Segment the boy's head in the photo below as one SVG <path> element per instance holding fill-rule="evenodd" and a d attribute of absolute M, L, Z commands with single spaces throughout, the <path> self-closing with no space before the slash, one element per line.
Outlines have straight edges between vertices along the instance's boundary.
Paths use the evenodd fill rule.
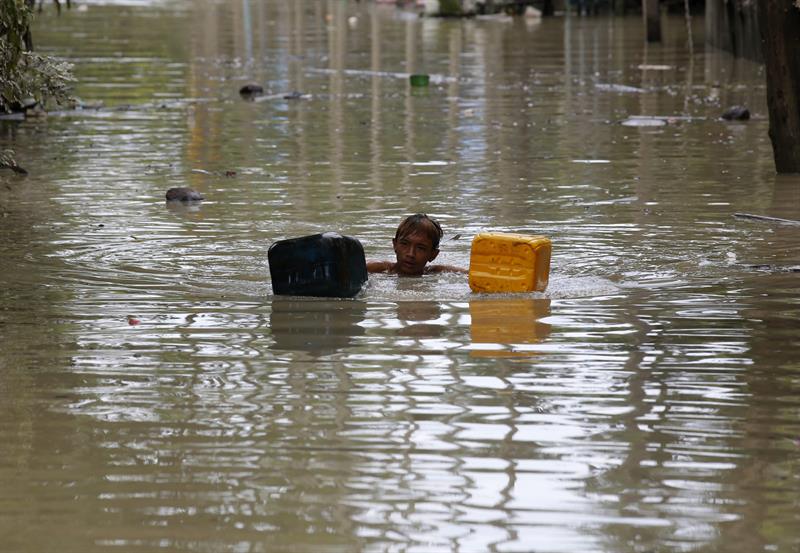
<path fill-rule="evenodd" d="M 435 259 L 439 252 L 438 247 L 443 234 L 441 227 L 436 220 L 424 214 L 418 213 L 410 216 L 403 220 L 397 229 L 393 244 L 397 259 L 397 273 L 407 275 L 421 275 L 424 271 L 426 264 Z"/>

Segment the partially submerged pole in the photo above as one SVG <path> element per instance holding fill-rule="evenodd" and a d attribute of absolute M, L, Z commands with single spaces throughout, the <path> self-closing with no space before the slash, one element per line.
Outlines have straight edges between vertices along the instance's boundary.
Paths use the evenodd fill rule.
<path fill-rule="evenodd" d="M 642 0 L 643 19 L 645 24 L 647 40 L 648 43 L 657 42 L 661 42 L 661 30 L 660 17 L 659 0 Z"/>
<path fill-rule="evenodd" d="M 769 135 L 772 143 L 775 166 L 778 173 L 800 173 L 800 39 L 796 30 L 800 27 L 800 8 L 793 2 L 773 0 L 761 0 L 758 4 L 758 16 L 762 39 L 762 51 L 766 69 L 767 101 L 770 122 Z"/>

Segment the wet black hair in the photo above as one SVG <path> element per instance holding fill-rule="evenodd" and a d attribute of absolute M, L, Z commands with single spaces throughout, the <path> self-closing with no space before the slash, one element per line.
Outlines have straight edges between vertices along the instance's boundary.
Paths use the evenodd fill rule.
<path fill-rule="evenodd" d="M 407 217 L 401 222 L 396 231 L 395 240 L 398 240 L 413 233 L 420 232 L 428 236 L 431 241 L 434 250 L 438 250 L 439 244 L 443 234 L 440 224 L 434 218 L 422 213 L 417 213 Z"/>

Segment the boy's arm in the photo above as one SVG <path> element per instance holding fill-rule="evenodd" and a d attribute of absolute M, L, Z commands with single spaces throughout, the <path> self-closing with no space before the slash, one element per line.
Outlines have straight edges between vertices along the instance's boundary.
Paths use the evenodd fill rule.
<path fill-rule="evenodd" d="M 375 273 L 392 272 L 395 264 L 389 261 L 370 261 L 366 263 L 368 273 Z"/>
<path fill-rule="evenodd" d="M 434 273 L 451 272 L 468 274 L 469 271 L 467 269 L 455 266 L 447 265 L 431 265 L 427 267 L 426 272 L 430 273 Z"/>

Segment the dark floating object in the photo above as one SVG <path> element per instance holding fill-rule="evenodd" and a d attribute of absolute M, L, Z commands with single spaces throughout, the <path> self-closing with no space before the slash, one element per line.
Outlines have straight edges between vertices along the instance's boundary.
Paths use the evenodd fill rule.
<path fill-rule="evenodd" d="M 722 118 L 726 120 L 748 120 L 750 117 L 750 112 L 746 107 L 742 106 L 733 106 L 727 110 L 722 114 Z"/>
<path fill-rule="evenodd" d="M 796 220 L 786 219 L 761 215 L 736 212 L 738 213 L 734 213 L 734 217 L 743 219 L 747 219 L 782 224 L 792 225 L 796 225 L 800 226 L 800 221 Z"/>
<path fill-rule="evenodd" d="M 357 239 L 332 232 L 273 242 L 268 251 L 268 259 L 273 291 L 277 295 L 332 297 L 354 297 L 368 279 L 363 247 Z"/>
<path fill-rule="evenodd" d="M 261 94 L 263 94 L 263 88 L 261 85 L 253 84 L 247 84 L 242 86 L 239 91 L 240 95 L 247 96 L 251 96 Z"/>
<path fill-rule="evenodd" d="M 303 95 L 304 94 L 298 91 L 293 91 L 289 93 L 284 95 L 283 98 L 289 100 L 295 100 L 302 99 Z"/>
<path fill-rule="evenodd" d="M 10 102 L 7 106 L 9 111 L 15 113 L 24 113 L 35 110 L 39 105 L 38 101 L 32 98 L 26 98 L 21 101 L 17 102 Z"/>
<path fill-rule="evenodd" d="M 774 272 L 785 272 L 800 273 L 800 265 L 792 266 L 782 266 L 767 264 L 756 264 L 746 266 L 751 269 L 762 270 L 766 270 Z"/>
<path fill-rule="evenodd" d="M 410 85 L 414 87 L 424 87 L 429 85 L 430 79 L 429 75 L 425 74 L 413 74 L 409 76 Z"/>
<path fill-rule="evenodd" d="M 203 200 L 204 196 L 191 188 L 185 187 L 175 187 L 169 189 L 166 193 L 166 200 L 170 201 L 193 202 Z"/>
<path fill-rule="evenodd" d="M 7 168 L 18 174 L 23 175 L 28 175 L 28 171 L 24 168 L 20 166 L 15 163 L 0 163 L 0 168 Z"/>

